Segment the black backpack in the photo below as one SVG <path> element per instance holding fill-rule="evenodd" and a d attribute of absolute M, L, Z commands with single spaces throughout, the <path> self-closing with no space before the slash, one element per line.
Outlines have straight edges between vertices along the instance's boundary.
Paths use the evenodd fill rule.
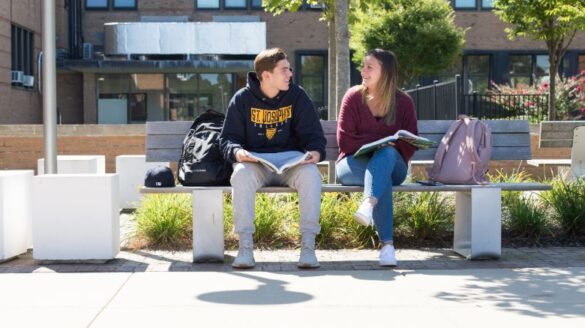
<path fill-rule="evenodd" d="M 225 117 L 224 114 L 211 110 L 207 110 L 195 119 L 189 131 L 184 139 L 180 158 L 178 164 L 178 179 L 182 185 L 189 186 L 226 186 L 230 185 L 229 181 L 232 171 L 232 166 L 223 157 L 220 151 L 219 144 L 219 139 Z"/>

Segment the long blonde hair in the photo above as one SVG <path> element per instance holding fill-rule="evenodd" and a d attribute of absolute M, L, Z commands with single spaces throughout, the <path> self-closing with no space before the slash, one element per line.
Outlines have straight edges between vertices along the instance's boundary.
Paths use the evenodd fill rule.
<path fill-rule="evenodd" d="M 375 93 L 379 99 L 378 103 L 381 107 L 385 123 L 389 125 L 393 124 L 395 120 L 397 84 L 397 73 L 398 67 L 396 57 L 394 53 L 390 51 L 379 49 L 375 49 L 368 52 L 365 56 L 371 56 L 379 61 L 381 65 L 381 77 L 377 84 Z M 362 85 L 358 88 L 365 104 L 369 96 L 367 88 Z"/>

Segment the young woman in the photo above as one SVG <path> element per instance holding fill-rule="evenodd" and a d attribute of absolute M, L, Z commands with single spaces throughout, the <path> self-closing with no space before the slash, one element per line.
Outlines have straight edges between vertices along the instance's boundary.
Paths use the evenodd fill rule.
<path fill-rule="evenodd" d="M 397 88 L 397 63 L 395 55 L 389 51 L 374 49 L 365 56 L 361 73 L 363 83 L 349 89 L 344 96 L 339 113 L 337 135 L 340 152 L 336 167 L 336 173 L 341 185 L 364 185 L 364 198 L 354 216 L 361 225 L 375 224 L 382 246 L 379 258 L 381 266 L 397 266 L 393 242 L 393 222 L 392 187 L 400 184 L 406 179 L 408 163 L 416 148 L 408 143 L 401 141 L 381 147 L 372 153 L 356 158 L 352 155 L 363 145 L 393 134 L 402 128 L 418 135 L 416 114 L 413 101 L 408 95 Z"/>

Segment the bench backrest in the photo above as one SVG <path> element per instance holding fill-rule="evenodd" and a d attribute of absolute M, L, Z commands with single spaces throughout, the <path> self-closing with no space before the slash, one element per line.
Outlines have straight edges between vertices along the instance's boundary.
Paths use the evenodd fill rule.
<path fill-rule="evenodd" d="M 558 147 L 571 148 L 573 144 L 574 129 L 580 126 L 585 126 L 585 121 L 543 121 L 540 125 L 540 141 L 539 146 L 544 148 L 549 147 Z"/>
<path fill-rule="evenodd" d="M 530 128 L 527 120 L 486 120 L 492 131 L 492 160 L 526 160 L 531 159 L 530 137 Z M 175 162 L 179 159 L 183 140 L 192 123 L 188 121 L 164 121 L 160 122 L 146 122 L 146 161 L 168 161 Z M 419 120 L 418 124 L 419 134 L 439 143 L 453 121 L 449 120 Z M 338 154 L 338 146 L 336 137 L 337 121 L 321 121 L 327 142 L 327 161 L 336 161 Z M 414 156 L 413 160 L 433 160 L 437 148 L 428 148 L 430 149 L 417 151 Z"/>

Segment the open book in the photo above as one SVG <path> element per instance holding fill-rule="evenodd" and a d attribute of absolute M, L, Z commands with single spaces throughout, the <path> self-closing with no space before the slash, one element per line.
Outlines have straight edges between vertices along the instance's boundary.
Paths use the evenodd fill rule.
<path fill-rule="evenodd" d="M 362 146 L 358 150 L 354 155 L 354 157 L 358 157 L 375 151 L 380 147 L 386 146 L 387 144 L 402 140 L 411 144 L 419 149 L 425 149 L 430 147 L 436 144 L 435 142 L 426 138 L 418 136 L 406 130 L 399 130 L 393 135 L 386 137 L 380 139 Z"/>
<path fill-rule="evenodd" d="M 296 151 L 285 151 L 287 152 L 271 153 L 265 153 L 249 152 L 252 158 L 256 159 L 260 163 L 275 173 L 280 174 L 284 173 L 287 170 L 301 163 L 305 160 L 310 159 L 311 155 L 309 152 L 303 153 Z"/>

